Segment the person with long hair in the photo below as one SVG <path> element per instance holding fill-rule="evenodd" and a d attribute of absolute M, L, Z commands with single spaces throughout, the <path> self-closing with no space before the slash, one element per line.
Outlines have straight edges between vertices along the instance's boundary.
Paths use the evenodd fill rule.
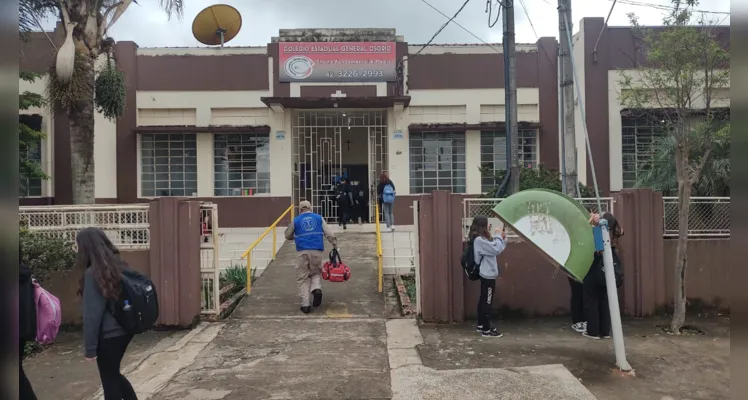
<path fill-rule="evenodd" d="M 583 283 L 585 312 L 587 317 L 587 322 L 583 336 L 592 339 L 610 338 L 611 324 L 607 288 L 606 284 L 602 251 L 596 251 L 594 256 L 593 263 Z M 617 287 L 622 286 L 623 274 L 621 264 L 616 249 L 620 238 L 623 234 L 623 230 L 612 213 L 606 212 L 601 217 L 597 214 L 592 214 L 589 221 L 593 227 L 599 224 L 601 218 L 607 221 L 610 234 L 610 242 L 614 266 L 614 272 Z"/>
<path fill-rule="evenodd" d="M 87 361 L 96 361 L 101 379 L 105 400 L 137 400 L 136 394 L 131 384 L 121 372 L 121 363 L 127 348 L 134 335 L 126 332 L 115 319 L 110 308 L 118 299 L 122 288 L 121 284 L 122 272 L 127 266 L 117 249 L 102 230 L 97 228 L 86 228 L 78 233 L 76 238 L 77 252 L 77 265 L 83 272 L 78 293 L 82 296 L 83 310 L 84 354 Z"/>
<path fill-rule="evenodd" d="M 388 230 L 394 230 L 394 217 L 393 213 L 394 203 L 384 201 L 384 192 L 391 189 L 393 194 L 395 191 L 395 185 L 390 179 L 387 173 L 383 173 L 380 177 L 380 180 L 377 187 L 378 202 L 381 210 L 383 219 Z M 386 187 L 390 186 L 390 188 Z"/>
<path fill-rule="evenodd" d="M 497 257 L 506 249 L 506 235 L 504 230 L 497 227 L 494 232 L 498 235 L 493 238 L 489 232 L 488 218 L 484 216 L 475 216 L 469 230 L 469 239 L 473 244 L 474 258 L 479 264 L 479 271 L 481 287 L 477 311 L 478 319 L 477 330 L 485 337 L 500 337 L 504 335 L 495 327 L 491 326 L 491 317 L 493 309 L 492 303 L 495 298 L 496 280 L 500 274 Z"/>

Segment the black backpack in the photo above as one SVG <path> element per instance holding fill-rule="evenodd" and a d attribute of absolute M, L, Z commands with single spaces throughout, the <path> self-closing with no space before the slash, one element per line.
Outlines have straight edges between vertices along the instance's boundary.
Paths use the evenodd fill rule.
<path fill-rule="evenodd" d="M 461 259 L 461 264 L 464 271 L 467 276 L 469 280 L 475 281 L 480 279 L 479 269 L 481 263 L 483 259 L 483 256 L 476 262 L 474 254 L 474 239 L 468 241 L 463 244 L 464 250 Z"/>
<path fill-rule="evenodd" d="M 122 271 L 121 284 L 122 289 L 119 298 L 113 305 L 112 313 L 115 319 L 125 331 L 131 334 L 139 334 L 145 332 L 153 327 L 159 315 L 159 309 L 157 295 L 155 286 L 149 278 L 130 268 L 126 268 Z"/>

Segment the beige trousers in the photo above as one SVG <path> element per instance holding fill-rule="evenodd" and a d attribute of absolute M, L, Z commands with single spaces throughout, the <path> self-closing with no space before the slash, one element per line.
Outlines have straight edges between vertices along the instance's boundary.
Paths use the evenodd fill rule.
<path fill-rule="evenodd" d="M 316 289 L 321 289 L 321 277 L 322 265 L 324 257 L 324 252 L 315 250 L 305 250 L 299 252 L 296 268 L 297 276 L 296 280 L 298 293 L 301 301 L 301 307 L 311 306 L 310 297 L 311 292 Z"/>

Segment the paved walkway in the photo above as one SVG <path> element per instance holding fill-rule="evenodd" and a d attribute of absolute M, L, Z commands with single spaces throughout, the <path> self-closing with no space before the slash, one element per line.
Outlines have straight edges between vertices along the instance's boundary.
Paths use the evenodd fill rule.
<path fill-rule="evenodd" d="M 295 283 L 295 253 L 292 242 L 284 244 L 275 260 L 257 281 L 250 296 L 245 297 L 229 319 L 220 323 L 204 323 L 182 336 L 162 340 L 152 352 L 137 360 L 125 369 L 141 400 L 178 400 L 378 399 L 418 400 L 468 397 L 474 399 L 595 399 L 561 364 L 522 368 L 479 368 L 441 370 L 423 364 L 424 340 L 415 319 L 389 319 L 384 295 L 377 292 L 377 264 L 374 233 L 347 232 L 338 234 L 341 255 L 352 270 L 352 279 L 345 283 L 323 283 L 323 305 L 308 315 L 300 312 Z M 452 354 L 453 359 L 462 359 L 465 354 Z"/>
<path fill-rule="evenodd" d="M 275 260 L 257 281 L 250 296 L 246 297 L 213 341 L 201 351 L 193 363 L 176 374 L 170 383 L 153 398 L 160 400 L 255 399 L 390 399 L 391 395 L 386 338 L 384 296 L 377 292 L 377 267 L 374 234 L 346 233 L 337 235 L 341 256 L 352 271 L 352 279 L 345 283 L 323 283 L 323 305 L 307 316 L 300 312 L 295 283 L 295 253 L 292 242 L 284 244 Z"/>

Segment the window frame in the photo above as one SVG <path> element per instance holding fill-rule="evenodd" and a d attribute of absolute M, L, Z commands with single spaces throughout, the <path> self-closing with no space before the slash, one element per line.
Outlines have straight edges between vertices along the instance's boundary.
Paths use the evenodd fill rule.
<path fill-rule="evenodd" d="M 506 141 L 506 130 L 482 130 L 480 133 L 480 164 L 481 169 L 490 162 L 484 160 L 484 156 L 491 155 L 491 170 L 493 174 L 499 171 L 504 171 L 506 168 L 506 149 L 505 145 L 502 147 L 504 159 L 504 163 L 499 163 L 498 169 L 495 161 L 497 154 L 495 150 L 496 143 L 496 139 L 503 137 Z M 518 129 L 519 142 L 518 155 L 520 162 L 524 168 L 527 161 L 522 159 L 523 155 L 529 154 L 524 151 L 525 146 L 522 142 L 523 139 L 531 139 L 534 141 L 531 145 L 534 149 L 529 153 L 532 158 L 531 163 L 531 168 L 537 168 L 540 163 L 539 129 L 535 128 L 530 128 L 526 129 Z M 488 193 L 487 186 L 492 188 L 496 185 L 491 177 L 486 177 L 481 174 L 481 193 Z M 493 149 L 491 153 L 484 152 L 484 148 L 489 146 L 484 144 L 484 138 L 488 138 L 492 141 L 491 145 Z M 490 179 L 491 183 L 486 182 Z"/>
<path fill-rule="evenodd" d="M 138 198 L 145 199 L 150 199 L 164 197 L 199 197 L 199 173 L 198 140 L 198 134 L 190 132 L 144 132 L 138 134 L 137 145 L 137 172 L 138 182 L 137 186 L 138 194 Z M 169 153 L 167 158 L 174 157 L 170 154 L 172 150 L 182 150 L 182 155 L 183 161 L 181 165 L 184 178 L 182 179 L 184 195 L 158 195 L 158 190 L 165 190 L 157 188 L 156 182 L 162 182 L 156 179 L 157 174 L 161 174 L 165 173 L 169 175 L 169 191 L 181 188 L 171 188 L 172 181 L 171 176 L 172 173 L 177 174 L 181 172 L 177 171 L 172 172 L 170 168 L 165 172 L 158 172 L 156 166 L 156 148 L 155 143 L 160 141 L 154 138 L 160 136 L 169 136 L 169 147 L 166 149 Z M 147 174 L 152 174 L 154 178 L 153 181 L 144 179 L 144 169 L 146 165 L 144 162 L 144 151 L 148 149 L 143 146 L 144 139 L 149 136 L 154 136 L 153 159 L 153 164 L 154 172 Z M 187 194 L 187 183 L 193 180 L 185 177 L 193 172 L 187 172 L 187 167 L 193 165 L 186 162 L 187 158 L 195 158 L 194 169 L 195 180 L 194 194 Z M 182 147 L 173 149 L 171 147 L 172 137 L 177 135 L 182 135 Z M 154 195 L 150 195 L 144 194 L 144 182 L 153 182 L 154 186 Z M 186 144 L 189 142 L 188 137 L 193 137 L 194 148 L 188 148 Z M 194 149 L 194 156 L 188 156 L 186 151 Z M 169 160 L 168 168 L 172 166 Z"/>
<path fill-rule="evenodd" d="M 465 131 L 456 130 L 444 132 L 434 131 L 424 131 L 410 132 L 408 140 L 409 158 L 408 162 L 410 190 L 410 194 L 428 194 L 426 188 L 433 190 L 448 190 L 453 193 L 467 193 L 467 135 Z M 447 147 L 440 143 L 449 141 L 450 155 L 442 154 L 441 149 Z M 439 182 L 448 178 L 450 182 L 448 188 Z M 424 146 L 424 140 L 437 144 L 435 146 Z M 426 186 L 426 179 L 436 182 L 432 185 Z M 421 146 L 414 146 L 413 142 L 421 140 Z M 436 154 L 436 161 L 427 161 L 427 157 L 432 158 Z M 425 168 L 427 164 L 434 164 L 435 168 Z M 425 177 L 427 172 L 436 174 L 433 176 Z M 455 164 L 462 164 L 462 168 L 454 168 Z M 441 160 L 442 155 L 450 158 L 447 160 Z M 421 169 L 414 168 L 420 163 Z M 454 150 L 462 147 L 462 152 Z M 439 168 L 448 164 L 449 168 Z M 422 149 L 416 154 L 415 149 Z M 442 176 L 448 173 L 450 177 Z"/>
<path fill-rule="evenodd" d="M 218 153 L 219 149 L 217 145 L 222 136 L 227 137 L 224 141 L 229 145 L 228 138 L 240 138 L 239 147 L 254 143 L 255 147 L 254 157 L 255 169 L 255 178 L 245 180 L 248 182 L 253 182 L 255 186 L 251 189 L 255 189 L 252 194 L 247 196 L 271 196 L 271 178 L 272 174 L 271 163 L 271 137 L 269 132 L 254 132 L 230 133 L 219 132 L 212 135 L 212 148 L 211 161 L 212 165 L 213 197 L 245 197 L 244 190 L 249 188 L 240 187 L 238 194 L 228 194 L 233 190 L 238 188 L 231 188 L 231 182 L 238 181 L 235 179 L 229 179 L 229 175 L 233 173 L 243 174 L 253 172 L 235 171 L 218 172 Z M 260 172 L 260 154 L 257 150 L 262 147 L 258 145 L 261 141 L 266 148 L 266 172 Z M 266 181 L 266 191 L 258 192 L 255 190 L 260 187 L 260 182 Z M 256 175 L 262 173 L 267 173 L 267 179 L 261 179 Z M 218 182 L 223 182 L 227 182 L 227 187 L 219 187 Z M 225 174 L 227 179 L 217 179 L 219 174 Z M 242 176 L 239 180 L 243 186 L 245 179 Z M 219 190 L 225 190 L 227 194 L 218 194 Z"/>

